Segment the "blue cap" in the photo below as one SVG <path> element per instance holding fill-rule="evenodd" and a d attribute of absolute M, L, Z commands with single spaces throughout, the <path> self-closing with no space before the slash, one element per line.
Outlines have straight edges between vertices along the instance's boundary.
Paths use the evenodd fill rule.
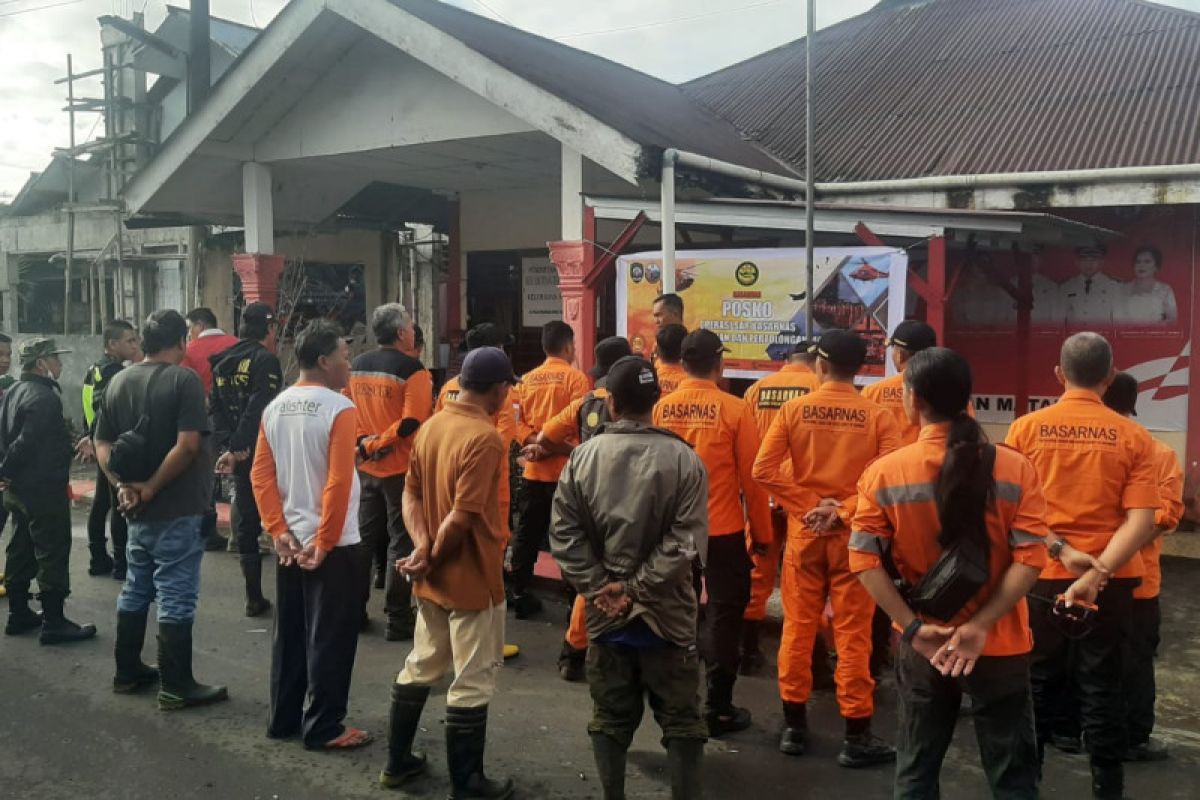
<path fill-rule="evenodd" d="M 508 357 L 503 350 L 493 347 L 480 347 L 469 352 L 464 359 L 459 381 L 488 385 L 503 383 L 514 385 L 519 383 Z"/>

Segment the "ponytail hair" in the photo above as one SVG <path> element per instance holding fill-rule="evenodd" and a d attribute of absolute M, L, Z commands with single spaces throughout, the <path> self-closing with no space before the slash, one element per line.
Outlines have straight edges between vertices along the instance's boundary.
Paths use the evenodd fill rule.
<path fill-rule="evenodd" d="M 944 459 L 938 477 L 935 495 L 940 525 L 939 542 L 944 549 L 962 535 L 981 537 L 979 541 L 986 543 L 985 513 L 995 497 L 995 483 L 993 474 L 994 450 L 981 426 L 967 412 L 972 386 L 970 366 L 962 356 L 948 348 L 934 347 L 914 354 L 905 367 L 905 383 L 918 400 L 929 422 L 950 422 Z"/>

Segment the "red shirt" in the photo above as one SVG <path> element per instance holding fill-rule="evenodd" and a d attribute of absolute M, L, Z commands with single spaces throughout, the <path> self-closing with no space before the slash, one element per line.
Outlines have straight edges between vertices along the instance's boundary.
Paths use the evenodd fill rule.
<path fill-rule="evenodd" d="M 212 369 L 209 357 L 225 351 L 239 342 L 237 337 L 227 334 L 218 329 L 208 329 L 197 338 L 188 343 L 185 355 L 181 365 L 190 369 L 198 374 L 202 382 L 206 397 L 211 393 L 212 385 Z"/>

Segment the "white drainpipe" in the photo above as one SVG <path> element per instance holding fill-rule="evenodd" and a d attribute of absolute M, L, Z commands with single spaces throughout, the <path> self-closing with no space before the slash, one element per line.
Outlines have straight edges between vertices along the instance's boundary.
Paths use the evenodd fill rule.
<path fill-rule="evenodd" d="M 1021 172 L 941 176 L 870 181 L 816 183 L 817 195 L 842 195 L 921 191 L 937 191 L 1030 185 L 1073 184 L 1107 181 L 1118 182 L 1122 181 L 1165 180 L 1200 177 L 1200 164 L 1192 164 L 1105 168 L 1041 172 Z"/>

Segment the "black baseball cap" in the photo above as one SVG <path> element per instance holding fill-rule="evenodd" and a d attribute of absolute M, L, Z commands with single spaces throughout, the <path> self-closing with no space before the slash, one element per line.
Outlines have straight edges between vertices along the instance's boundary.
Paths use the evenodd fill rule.
<path fill-rule="evenodd" d="M 514 385 L 519 382 L 513 371 L 510 360 L 503 350 L 493 347 L 480 347 L 469 352 L 464 359 L 459 381 L 489 385 L 504 383 Z"/>
<path fill-rule="evenodd" d="M 629 355 L 618 359 L 612 366 L 608 373 L 606 387 L 617 406 L 622 408 L 651 405 L 659 399 L 661 392 L 656 373 L 650 362 L 638 356 Z"/>
<path fill-rule="evenodd" d="M 273 310 L 269 304 L 258 302 L 254 302 L 245 306 L 242 312 L 242 319 L 247 321 L 251 320 L 274 321 L 275 317 Z"/>
<path fill-rule="evenodd" d="M 823 358 L 835 366 L 845 369 L 858 371 L 866 361 L 867 349 L 866 342 L 854 332 L 842 329 L 832 329 L 823 333 L 818 342 L 816 350 L 818 357 Z"/>
<path fill-rule="evenodd" d="M 795 343 L 789 351 L 789 355 L 811 354 L 815 345 L 810 341 L 806 339 L 801 339 Z"/>
<path fill-rule="evenodd" d="M 1104 394 L 1103 401 L 1106 406 L 1120 414 L 1136 416 L 1136 406 L 1138 391 L 1138 380 L 1127 372 L 1120 372 L 1114 378 L 1111 384 Z"/>
<path fill-rule="evenodd" d="M 896 328 L 885 344 L 901 347 L 913 353 L 937 346 L 937 336 L 935 330 L 927 324 L 918 320 L 903 320 Z"/>
<path fill-rule="evenodd" d="M 683 340 L 681 348 L 683 361 L 697 361 L 706 359 L 730 352 L 716 333 L 706 329 L 698 329 L 688 334 Z"/>
<path fill-rule="evenodd" d="M 511 346 L 514 342 L 513 337 L 505 333 L 497 324 L 486 322 L 477 325 L 467 331 L 464 341 L 465 349 L 472 350 L 482 347 L 492 347 L 501 348 Z"/>
<path fill-rule="evenodd" d="M 630 344 L 626 338 L 618 336 L 612 336 L 601 340 L 595 347 L 594 352 L 596 363 L 589 371 L 589 375 L 595 379 L 600 379 L 607 375 L 614 364 L 624 357 L 633 354 Z"/>

